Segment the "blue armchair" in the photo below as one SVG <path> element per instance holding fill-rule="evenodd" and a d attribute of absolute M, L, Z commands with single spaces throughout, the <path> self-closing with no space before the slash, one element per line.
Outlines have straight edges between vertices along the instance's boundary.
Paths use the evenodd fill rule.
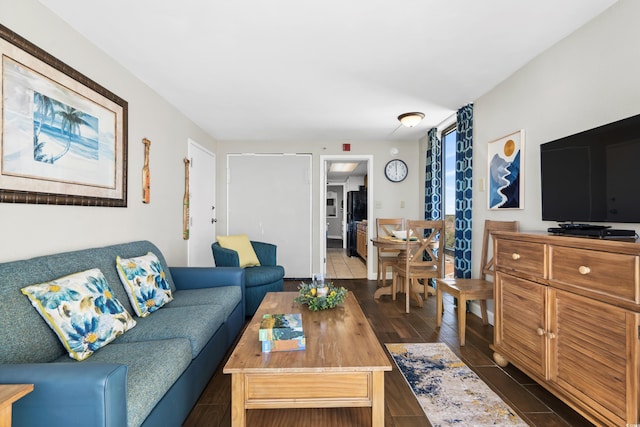
<path fill-rule="evenodd" d="M 283 290 L 283 280 L 285 272 L 283 267 L 276 264 L 276 254 L 277 246 L 272 244 L 262 242 L 250 241 L 260 263 L 260 266 L 250 267 L 245 267 L 245 316 L 251 316 L 254 314 L 261 302 L 267 292 L 275 292 Z M 224 248 L 217 241 L 211 245 L 216 266 L 223 267 L 237 267 L 240 265 L 238 253 L 230 249 Z"/>

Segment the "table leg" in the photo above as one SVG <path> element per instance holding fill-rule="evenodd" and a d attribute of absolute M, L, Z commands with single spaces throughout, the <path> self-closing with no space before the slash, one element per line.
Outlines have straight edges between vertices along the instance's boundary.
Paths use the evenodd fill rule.
<path fill-rule="evenodd" d="M 375 300 L 379 299 L 382 295 L 390 295 L 392 294 L 391 289 L 391 285 L 388 285 L 377 289 L 374 294 L 374 298 Z"/>
<path fill-rule="evenodd" d="M 383 427 L 385 422 L 384 388 L 384 371 L 373 371 L 372 398 L 372 405 L 371 409 L 372 417 L 372 427 Z"/>
<path fill-rule="evenodd" d="M 11 403 L 7 405 L 2 407 L 0 407 L 0 427 L 11 427 L 12 423 L 12 408 Z"/>
<path fill-rule="evenodd" d="M 423 285 L 420 284 L 417 279 L 415 279 L 410 281 L 410 293 L 413 298 L 416 302 L 418 306 L 419 307 L 423 307 L 423 303 L 422 294 L 424 293 L 424 289 Z"/>
<path fill-rule="evenodd" d="M 238 374 L 234 373 L 232 376 L 231 410 L 232 422 L 232 427 L 246 427 L 245 388 L 245 374 Z"/>

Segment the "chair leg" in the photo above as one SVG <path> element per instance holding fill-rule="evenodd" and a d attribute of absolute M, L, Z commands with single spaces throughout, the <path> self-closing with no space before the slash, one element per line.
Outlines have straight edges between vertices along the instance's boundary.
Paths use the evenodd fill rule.
<path fill-rule="evenodd" d="M 411 281 L 413 280 L 408 277 L 406 277 L 405 284 L 405 297 L 406 301 L 405 302 L 406 306 L 405 308 L 405 312 L 408 313 L 410 312 L 410 303 L 411 285 Z"/>
<path fill-rule="evenodd" d="M 382 266 L 380 260 L 378 260 L 377 273 L 377 278 L 376 283 L 377 281 L 377 286 L 380 287 L 381 283 L 381 276 Z"/>
<path fill-rule="evenodd" d="M 459 298 L 458 311 L 458 320 L 459 338 L 459 342 L 460 346 L 465 346 L 466 324 L 466 298 L 461 294 Z"/>
<path fill-rule="evenodd" d="M 386 286 L 386 281 L 387 265 L 383 263 L 382 264 L 381 266 L 379 263 L 380 272 L 380 276 L 381 286 L 384 287 Z"/>
<path fill-rule="evenodd" d="M 392 284 L 391 286 L 392 300 L 396 301 L 397 284 L 397 280 L 398 274 L 394 272 L 392 274 Z"/>
<path fill-rule="evenodd" d="M 482 319 L 483 325 L 487 325 L 488 324 L 487 307 L 486 300 L 480 300 L 481 312 Z"/>
<path fill-rule="evenodd" d="M 437 327 L 441 327 L 443 312 L 442 314 L 443 308 L 443 293 L 439 285 L 436 289 L 436 323 Z"/>

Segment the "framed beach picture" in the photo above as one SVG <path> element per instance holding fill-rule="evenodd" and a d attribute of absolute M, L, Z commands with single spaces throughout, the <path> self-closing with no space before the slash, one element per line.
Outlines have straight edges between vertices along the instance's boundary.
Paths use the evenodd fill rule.
<path fill-rule="evenodd" d="M 524 130 L 520 130 L 488 143 L 488 203 L 489 209 L 524 209 L 524 177 L 523 172 Z"/>
<path fill-rule="evenodd" d="M 14 33 L 0 25 L 2 113 L 0 119 L 0 202 L 126 207 L 127 203 L 127 102 Z"/>

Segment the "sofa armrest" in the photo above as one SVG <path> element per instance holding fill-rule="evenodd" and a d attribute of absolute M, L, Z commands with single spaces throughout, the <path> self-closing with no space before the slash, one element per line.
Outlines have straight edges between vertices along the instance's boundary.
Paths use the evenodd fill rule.
<path fill-rule="evenodd" d="M 195 289 L 225 286 L 241 286 L 243 295 L 244 295 L 245 274 L 244 269 L 237 267 L 170 267 L 170 273 L 173 279 L 175 285 L 177 290 Z"/>
<path fill-rule="evenodd" d="M 277 246 L 273 244 L 262 242 L 255 241 L 251 241 L 252 246 L 262 266 L 276 266 L 276 258 Z"/>
<path fill-rule="evenodd" d="M 236 251 L 230 249 L 224 248 L 215 241 L 211 246 L 214 259 L 215 263 L 217 267 L 240 267 L 239 256 Z"/>
<path fill-rule="evenodd" d="M 127 366 L 118 364 L 79 362 L 62 363 L 10 364 L 0 365 L 0 383 L 16 384 L 21 383 L 34 384 L 34 390 L 13 405 L 12 416 L 14 425 L 35 426 L 91 426 L 116 427 L 127 425 Z"/>

